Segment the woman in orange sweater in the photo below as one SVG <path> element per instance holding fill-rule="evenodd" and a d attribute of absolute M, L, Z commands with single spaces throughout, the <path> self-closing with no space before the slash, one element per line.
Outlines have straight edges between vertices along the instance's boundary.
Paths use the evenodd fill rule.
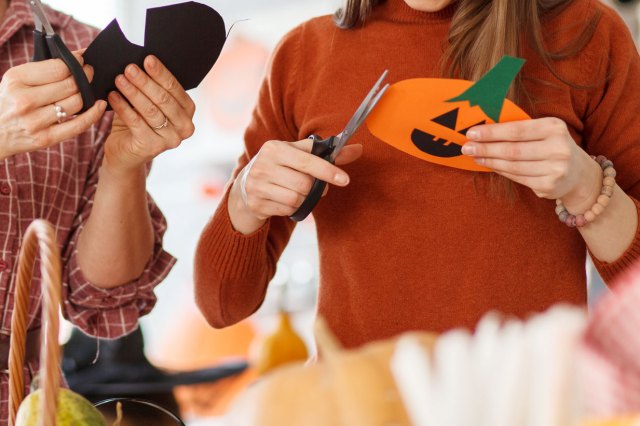
<path fill-rule="evenodd" d="M 321 278 L 318 309 L 347 347 L 414 329 L 441 331 L 457 326 L 472 326 L 490 309 L 522 317 L 560 302 L 586 304 L 585 260 L 588 249 L 606 282 L 640 257 L 638 214 L 640 194 L 640 97 L 640 61 L 629 32 L 614 11 L 594 0 L 350 0 L 336 16 L 323 16 L 304 23 L 284 37 L 273 56 L 252 121 L 245 135 L 246 151 L 240 159 L 226 196 L 204 231 L 197 250 L 195 275 L 197 302 L 211 325 L 224 328 L 252 314 L 261 304 L 279 258 L 295 225 L 288 217 L 297 210 L 316 177 L 334 185 L 314 210 L 320 253 Z M 463 153 L 496 173 L 477 173 L 429 163 L 392 148 L 361 128 L 333 165 L 310 154 L 309 134 L 329 135 L 338 133 L 382 70 L 389 69 L 389 83 L 415 78 L 450 76 L 476 81 L 506 54 L 527 59 L 511 97 L 534 119 L 470 128 Z"/>

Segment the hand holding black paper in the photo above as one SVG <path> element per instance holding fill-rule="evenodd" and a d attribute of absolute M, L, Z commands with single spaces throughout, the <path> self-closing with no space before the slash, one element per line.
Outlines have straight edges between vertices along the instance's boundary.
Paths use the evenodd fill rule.
<path fill-rule="evenodd" d="M 84 55 L 85 62 L 94 68 L 95 74 L 92 85 L 96 99 L 106 99 L 109 93 L 116 89 L 115 78 L 122 73 L 127 65 L 135 64 L 142 68 L 144 59 L 149 55 L 154 55 L 168 68 L 185 90 L 197 87 L 214 65 L 226 40 L 225 26 L 222 17 L 213 9 L 197 2 L 187 2 L 174 5 L 149 9 L 147 11 L 144 46 L 135 45 L 126 39 L 117 21 L 113 20 L 98 36 L 87 49 Z"/>
<path fill-rule="evenodd" d="M 114 91 L 109 94 L 109 101 L 116 113 L 111 133 L 105 144 L 105 163 L 111 171 L 125 174 L 140 168 L 164 151 L 175 148 L 194 133 L 194 126 L 192 121 L 195 110 L 195 104 L 176 79 L 156 57 L 150 56 L 144 60 L 144 70 L 134 64 L 127 66 L 124 73 L 116 78 L 116 85 L 120 93 Z"/>

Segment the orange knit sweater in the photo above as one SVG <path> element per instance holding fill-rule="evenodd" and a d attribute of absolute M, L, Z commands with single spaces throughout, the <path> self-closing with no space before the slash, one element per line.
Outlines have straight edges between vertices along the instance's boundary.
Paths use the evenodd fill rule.
<path fill-rule="evenodd" d="M 457 326 L 473 326 L 486 311 L 495 310 L 522 317 L 559 302 L 586 303 L 585 244 L 578 231 L 559 223 L 554 211 L 554 201 L 537 198 L 530 189 L 516 185 L 515 195 L 508 196 L 490 175 L 449 168 L 418 160 L 378 140 L 364 126 L 350 142 L 364 145 L 363 158 L 345 168 L 352 180 L 346 189 L 333 188 L 314 211 L 320 252 L 320 284 L 318 310 L 348 347 L 414 329 L 441 331 Z M 267 140 L 297 141 L 311 134 L 330 135 L 339 132 L 383 69 L 390 69 L 389 83 L 413 78 L 438 76 L 439 62 L 455 5 L 433 14 L 410 9 L 403 0 L 389 0 L 376 8 L 364 27 L 351 30 L 337 29 L 329 15 L 310 20 L 289 33 L 275 50 L 251 124 L 246 133 L 246 153 L 239 159 L 236 174 Z M 628 31 L 614 11 L 594 0 L 575 0 L 566 10 L 544 22 L 549 50 L 557 52 L 574 40 L 582 24 L 599 9 L 602 13 L 597 32 L 580 54 L 555 63 L 558 73 L 576 86 L 571 87 L 556 79 L 535 55 L 527 53 L 523 73 L 528 93 L 534 97 L 533 106 L 523 106 L 532 117 L 556 116 L 567 123 L 577 143 L 590 153 L 603 154 L 616 164 L 619 185 L 635 200 L 640 199 L 640 60 Z M 252 314 L 261 304 L 280 255 L 295 224 L 287 218 L 273 217 L 256 233 L 245 236 L 232 229 L 225 199 L 203 232 L 196 254 L 195 279 L 197 302 L 209 322 L 216 327 L 228 326 Z M 606 281 L 640 257 L 640 231 L 626 253 L 617 262 L 596 264 Z"/>

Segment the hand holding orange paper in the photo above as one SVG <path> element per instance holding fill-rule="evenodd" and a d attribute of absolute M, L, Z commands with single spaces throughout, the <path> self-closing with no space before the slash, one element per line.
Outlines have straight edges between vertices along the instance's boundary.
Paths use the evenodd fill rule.
<path fill-rule="evenodd" d="M 426 78 L 401 81 L 391 86 L 367 121 L 368 128 L 374 135 L 386 143 L 412 156 L 437 164 L 467 170 L 488 172 L 492 170 L 474 163 L 474 159 L 462 154 L 461 147 L 467 142 L 466 131 L 476 125 L 530 119 L 526 112 L 505 97 L 513 80 L 523 65 L 523 60 L 506 56 L 476 84 L 468 80 Z"/>

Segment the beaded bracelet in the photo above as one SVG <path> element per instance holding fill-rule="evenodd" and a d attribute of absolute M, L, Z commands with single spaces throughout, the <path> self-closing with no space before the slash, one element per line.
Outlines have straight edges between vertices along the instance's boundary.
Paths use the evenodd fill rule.
<path fill-rule="evenodd" d="M 603 182 L 601 192 L 597 199 L 596 203 L 588 210 L 584 213 L 576 216 L 569 213 L 560 199 L 556 200 L 556 213 L 560 221 L 571 227 L 581 227 L 594 221 L 598 215 L 600 215 L 608 205 L 614 190 L 616 173 L 612 162 L 605 157 L 601 155 L 599 156 L 591 156 L 600 166 L 603 171 Z"/>

